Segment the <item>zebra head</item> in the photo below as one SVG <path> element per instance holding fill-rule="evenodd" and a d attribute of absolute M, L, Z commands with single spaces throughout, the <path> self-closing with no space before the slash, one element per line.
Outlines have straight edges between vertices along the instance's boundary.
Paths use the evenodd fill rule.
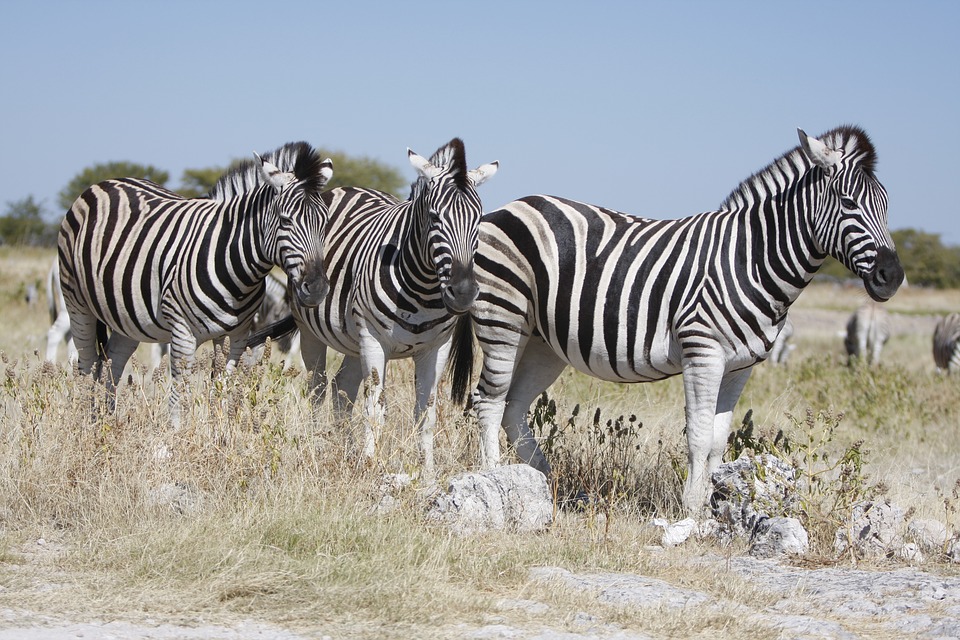
<path fill-rule="evenodd" d="M 303 307 L 317 307 L 329 290 L 329 283 L 324 269 L 322 248 L 328 215 L 327 207 L 320 198 L 320 191 L 332 176 L 332 163 L 330 159 L 321 160 L 319 154 L 305 143 L 297 143 L 298 149 L 292 172 L 283 171 L 270 161 L 256 156 L 263 176 L 276 192 L 270 210 L 276 224 L 275 255 L 274 260 L 286 273 L 290 287 Z"/>
<path fill-rule="evenodd" d="M 408 158 L 420 177 L 414 185 L 412 199 L 417 201 L 427 216 L 425 235 L 429 259 L 433 262 L 440 284 L 442 303 L 451 314 L 462 314 L 470 309 L 479 292 L 474 272 L 474 257 L 478 242 L 478 230 L 483 208 L 475 189 L 497 172 L 499 162 L 485 164 L 474 170 L 467 171 L 464 147 L 461 139 L 455 138 L 435 152 L 428 161 L 408 148 Z"/>
<path fill-rule="evenodd" d="M 887 192 L 875 176 L 876 152 L 868 137 L 862 130 L 852 127 L 841 127 L 825 134 L 820 139 L 809 136 L 798 128 L 802 151 L 809 160 L 822 171 L 825 186 L 814 208 L 814 222 L 815 236 L 823 251 L 833 256 L 864 281 L 866 293 L 875 301 L 882 302 L 894 296 L 904 278 L 904 273 L 888 229 L 887 218 Z"/>

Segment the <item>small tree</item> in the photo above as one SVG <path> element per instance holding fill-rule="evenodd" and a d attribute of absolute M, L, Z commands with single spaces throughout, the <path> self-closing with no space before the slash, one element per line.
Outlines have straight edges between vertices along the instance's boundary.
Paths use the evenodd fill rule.
<path fill-rule="evenodd" d="M 353 186 L 374 189 L 390 193 L 402 199 L 407 197 L 409 183 L 396 167 L 368 157 L 358 156 L 350 156 L 343 152 L 319 150 L 321 157 L 329 157 L 333 162 L 333 177 L 326 187 L 331 188 Z"/>
<path fill-rule="evenodd" d="M 71 207 L 79 195 L 84 192 L 87 188 L 104 180 L 129 177 L 148 179 L 164 187 L 169 179 L 169 173 L 149 165 L 144 165 L 128 162 L 109 162 L 94 165 L 84 169 L 71 180 L 60 192 L 58 196 L 58 205 L 65 211 Z"/>
<path fill-rule="evenodd" d="M 5 215 L 0 218 L 0 238 L 3 244 L 18 245 L 50 245 L 55 244 L 59 225 L 44 222 L 45 210 L 42 204 L 35 201 L 32 194 L 21 200 L 7 203 L 7 209 Z"/>

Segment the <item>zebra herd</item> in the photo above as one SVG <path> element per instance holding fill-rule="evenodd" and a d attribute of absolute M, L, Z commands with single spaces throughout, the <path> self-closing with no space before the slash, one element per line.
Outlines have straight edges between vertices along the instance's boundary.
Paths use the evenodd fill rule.
<path fill-rule="evenodd" d="M 904 276 L 887 227 L 887 193 L 875 176 L 876 152 L 865 132 L 845 125 L 816 138 L 798 130 L 801 143 L 737 186 L 717 210 L 676 220 L 650 220 L 554 196 L 527 196 L 484 215 L 476 188 L 497 171 L 497 162 L 467 169 L 463 143 L 455 138 L 427 159 L 407 150 L 418 176 L 406 201 L 366 188 L 342 188 L 321 192 L 333 169 L 306 143 L 289 144 L 223 176 L 208 198 L 186 199 L 144 180 L 109 180 L 85 190 L 65 216 L 58 244 L 63 296 L 83 373 L 97 372 L 109 388 L 139 342 L 170 342 L 173 381 L 191 367 L 198 342 L 229 337 L 231 363 L 249 346 L 298 328 L 315 401 L 321 401 L 328 386 L 324 363 L 328 346 L 345 356 L 331 383 L 337 416 L 344 417 L 360 395 L 367 427 L 362 452 L 372 457 L 382 419 L 387 360 L 408 357 L 415 359 L 416 412 L 424 474 L 432 474 L 437 380 L 450 356 L 454 397 L 462 402 L 471 384 L 475 342 L 483 357 L 473 397 L 481 432 L 481 467 L 500 464 L 499 432 L 502 428 L 522 459 L 549 475 L 550 467 L 527 423 L 528 406 L 568 366 L 610 382 L 648 382 L 682 373 L 685 393 L 688 465 L 682 501 L 687 511 L 698 512 L 706 503 L 709 476 L 721 460 L 735 406 L 754 365 L 767 357 L 787 320 L 787 311 L 830 254 L 861 278 L 868 296 L 880 302 L 893 296 Z M 294 296 L 288 316 L 250 336 L 249 332 L 272 267 L 283 268 Z M 179 420 L 178 385 L 173 386 L 170 409 L 175 425 Z M 109 375 L 98 373 L 106 359 L 113 361 Z"/>

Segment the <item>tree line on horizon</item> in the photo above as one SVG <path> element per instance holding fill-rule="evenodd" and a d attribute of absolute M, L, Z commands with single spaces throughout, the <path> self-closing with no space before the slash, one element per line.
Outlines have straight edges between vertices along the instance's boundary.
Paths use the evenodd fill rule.
<path fill-rule="evenodd" d="M 937 288 L 960 288 L 960 246 L 944 244 L 939 234 L 908 228 L 891 232 L 910 285 Z M 51 213 L 31 195 L 21 200 L 6 203 L 6 210 L 0 218 L 0 245 L 55 247 L 59 231 L 59 215 L 51 222 Z M 408 183 L 397 168 L 377 160 L 321 150 L 324 157 L 330 157 L 334 163 L 334 175 L 327 187 L 358 186 L 382 190 L 404 200 Z M 121 177 L 146 178 L 164 187 L 169 181 L 169 173 L 156 167 L 128 162 L 108 162 L 84 168 L 59 192 L 57 206 L 65 212 L 86 188 L 103 180 Z M 237 165 L 242 160 L 235 160 L 226 167 L 189 168 L 184 170 L 177 192 L 186 197 L 199 197 L 209 192 L 222 174 Z M 816 276 L 821 279 L 845 280 L 854 277 L 842 264 L 829 257 Z"/>

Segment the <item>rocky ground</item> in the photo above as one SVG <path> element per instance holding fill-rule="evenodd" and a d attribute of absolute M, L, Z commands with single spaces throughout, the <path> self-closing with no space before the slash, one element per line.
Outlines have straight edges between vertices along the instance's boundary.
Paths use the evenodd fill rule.
<path fill-rule="evenodd" d="M 653 616 L 687 610 L 733 612 L 770 633 L 766 637 L 795 638 L 960 638 L 960 577 L 902 566 L 887 570 L 871 570 L 834 566 L 808 568 L 785 561 L 703 555 L 690 558 L 698 567 L 730 572 L 744 579 L 767 596 L 753 606 L 723 600 L 706 593 L 647 576 L 621 573 L 574 573 L 559 567 L 537 567 L 530 570 L 530 580 L 555 584 L 618 610 L 650 611 Z M 553 612 L 549 604 L 532 600 L 501 600 L 483 624 L 398 629 L 368 628 L 354 622 L 348 627 L 286 627 L 249 618 L 209 621 L 198 615 L 177 620 L 162 620 L 125 611 L 112 618 L 80 614 L 60 615 L 10 606 L 0 607 L 0 640 L 122 639 L 137 640 L 212 639 L 235 640 L 289 640 L 348 637 L 433 637 L 489 639 L 623 639 L 660 637 L 640 629 L 632 629 L 584 612 Z M 3 571 L 29 571 L 31 562 L 40 561 L 41 553 L 18 568 L 3 567 Z M 556 613 L 557 625 L 530 624 L 529 620 L 548 618 Z M 667 553 L 658 547 L 651 547 L 650 553 Z M 36 588 L 58 588 L 54 583 Z"/>

